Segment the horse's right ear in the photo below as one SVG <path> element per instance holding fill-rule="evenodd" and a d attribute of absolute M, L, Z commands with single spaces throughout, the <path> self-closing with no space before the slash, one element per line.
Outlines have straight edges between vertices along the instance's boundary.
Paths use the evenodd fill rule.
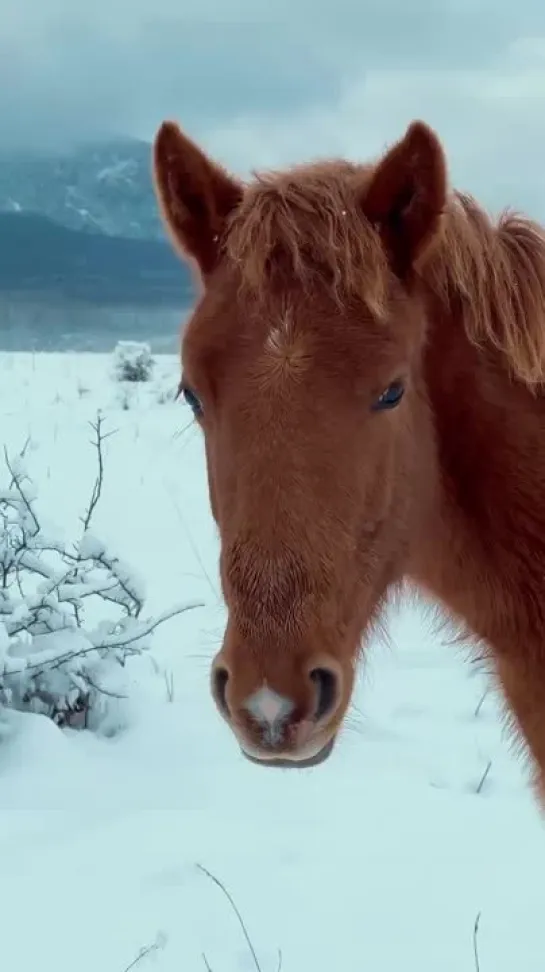
<path fill-rule="evenodd" d="M 172 122 L 163 122 L 156 136 L 153 153 L 153 173 L 155 190 L 163 220 L 175 247 L 185 257 L 195 261 L 203 277 L 208 276 L 214 269 L 218 261 L 221 239 L 227 218 L 242 199 L 243 191 L 242 185 L 215 163 Z"/>

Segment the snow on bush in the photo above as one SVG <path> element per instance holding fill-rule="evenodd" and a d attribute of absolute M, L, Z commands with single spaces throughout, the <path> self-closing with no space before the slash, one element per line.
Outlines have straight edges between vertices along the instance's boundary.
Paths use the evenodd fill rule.
<path fill-rule="evenodd" d="M 149 344 L 144 342 L 126 341 L 118 341 L 114 351 L 114 372 L 118 381 L 141 382 L 146 382 L 150 380 L 155 362 Z"/>
<path fill-rule="evenodd" d="M 194 602 L 176 606 L 156 617 L 142 618 L 146 592 L 135 574 L 91 530 L 92 519 L 100 498 L 104 475 L 103 444 L 105 436 L 101 414 L 93 424 L 99 467 L 80 535 L 71 545 L 43 529 L 38 511 L 37 492 L 24 464 L 26 447 L 13 460 L 4 452 L 8 476 L 5 487 L 0 487 L 0 706 L 46 714 L 61 726 L 97 728 L 108 714 L 111 699 L 119 699 L 116 676 L 128 657 L 148 650 L 154 630 L 165 621 L 200 604 Z"/>

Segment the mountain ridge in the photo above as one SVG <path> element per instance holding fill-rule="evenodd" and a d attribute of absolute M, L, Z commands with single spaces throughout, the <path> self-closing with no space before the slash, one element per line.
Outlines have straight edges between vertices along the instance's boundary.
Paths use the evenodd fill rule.
<path fill-rule="evenodd" d="M 45 300 L 81 302 L 91 305 L 150 305 L 186 308 L 193 298 L 193 283 L 190 272 L 174 252 L 160 219 L 151 178 L 151 144 L 133 139 L 119 138 L 104 142 L 91 143 L 66 152 L 46 153 L 0 150 L 0 292 L 18 294 L 18 301 L 26 293 L 33 301 L 38 294 Z"/>
<path fill-rule="evenodd" d="M 0 291 L 47 295 L 89 303 L 131 304 L 140 303 L 183 307 L 192 299 L 192 281 L 188 271 L 167 243 L 152 239 L 136 239 L 70 229 L 41 214 L 31 213 L 0 213 Z"/>
<path fill-rule="evenodd" d="M 49 152 L 0 150 L 0 212 L 23 213 L 31 212 L 46 216 L 70 229 L 131 238 L 166 240 L 154 194 L 151 169 L 152 149 L 149 143 L 135 139 L 118 138 L 105 141 L 91 142 L 65 151 Z"/>

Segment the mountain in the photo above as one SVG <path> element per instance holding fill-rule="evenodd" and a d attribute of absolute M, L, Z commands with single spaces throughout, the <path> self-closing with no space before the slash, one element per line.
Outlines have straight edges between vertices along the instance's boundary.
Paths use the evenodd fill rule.
<path fill-rule="evenodd" d="M 24 213 L 0 213 L 0 292 L 10 291 L 94 304 L 149 304 L 181 307 L 188 304 L 192 296 L 192 283 L 188 273 L 169 245 L 154 239 L 135 239 L 70 229 L 41 214 Z"/>
<path fill-rule="evenodd" d="M 138 239 L 166 240 L 159 218 L 151 180 L 151 144 L 133 139 L 116 139 L 111 141 L 91 143 L 60 153 L 12 152 L 0 151 L 0 212 L 21 212 L 42 214 L 70 229 Z"/>
<path fill-rule="evenodd" d="M 195 295 L 190 272 L 174 253 L 161 225 L 151 181 L 151 145 L 134 140 L 119 139 L 52 154 L 0 151 L 0 350 L 106 350 L 121 338 L 149 340 L 155 349 L 176 349 L 180 325 Z"/>

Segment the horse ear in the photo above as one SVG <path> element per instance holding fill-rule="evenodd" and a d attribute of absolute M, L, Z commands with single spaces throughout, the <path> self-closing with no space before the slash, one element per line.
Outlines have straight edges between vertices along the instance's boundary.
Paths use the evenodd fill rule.
<path fill-rule="evenodd" d="M 242 185 L 206 156 L 202 150 L 185 135 L 175 123 L 166 121 L 161 126 L 155 138 L 153 156 L 153 171 L 155 191 L 163 220 L 174 245 L 183 257 L 195 260 L 203 277 L 209 275 L 217 265 L 222 235 L 227 218 L 242 199 L 243 192 Z"/>
<path fill-rule="evenodd" d="M 447 172 L 444 151 L 435 133 L 423 122 L 415 121 L 408 128 L 403 138 L 388 151 L 378 164 L 364 193 L 363 208 L 367 219 L 375 225 L 381 235 L 395 273 L 405 276 L 424 255 L 439 233 L 447 198 Z"/>

